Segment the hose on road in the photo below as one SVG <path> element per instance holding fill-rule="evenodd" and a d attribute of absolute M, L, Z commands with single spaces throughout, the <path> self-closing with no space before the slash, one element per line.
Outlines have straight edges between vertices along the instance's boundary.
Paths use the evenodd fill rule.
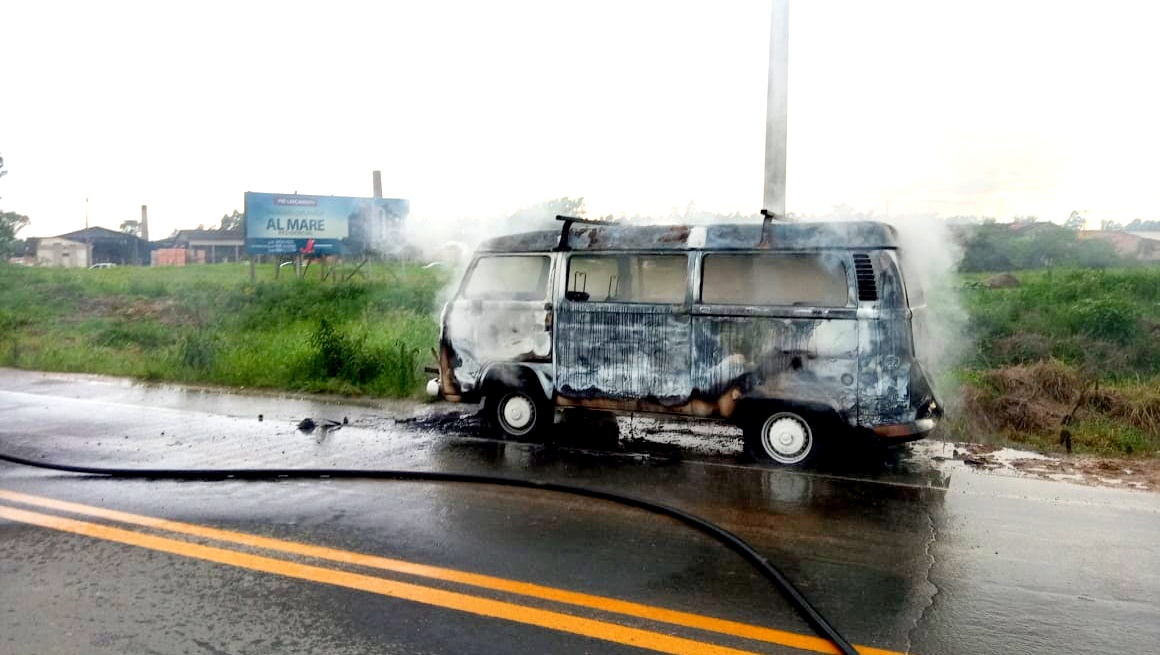
<path fill-rule="evenodd" d="M 755 567 L 777 590 L 818 635 L 830 641 L 841 655 L 859 655 L 857 650 L 818 611 L 779 568 L 739 537 L 707 520 L 676 508 L 629 496 L 583 487 L 534 480 L 474 474 L 398 470 L 318 469 L 307 468 L 235 469 L 154 469 L 76 466 L 28 459 L 0 453 L 0 460 L 20 465 L 65 472 L 121 478 L 212 481 L 217 480 L 338 479 L 364 479 L 453 483 L 487 484 L 562 493 L 602 500 L 640 509 L 674 519 L 723 543 Z"/>

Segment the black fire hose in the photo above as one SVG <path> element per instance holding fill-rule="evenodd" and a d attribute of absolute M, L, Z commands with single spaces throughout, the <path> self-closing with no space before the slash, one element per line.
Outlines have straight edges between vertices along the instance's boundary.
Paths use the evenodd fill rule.
<path fill-rule="evenodd" d="M 706 520 L 676 508 L 628 496 L 582 487 L 532 480 L 472 474 L 395 470 L 307 469 L 163 469 L 84 467 L 37 461 L 0 453 L 0 460 L 21 465 L 67 472 L 120 478 L 194 480 L 350 479 L 366 479 L 487 484 L 565 493 L 603 500 L 640 509 L 672 518 L 716 539 L 740 555 L 764 575 L 817 634 L 829 640 L 842 655 L 859 655 L 857 650 L 821 615 L 780 569 L 738 536 Z"/>

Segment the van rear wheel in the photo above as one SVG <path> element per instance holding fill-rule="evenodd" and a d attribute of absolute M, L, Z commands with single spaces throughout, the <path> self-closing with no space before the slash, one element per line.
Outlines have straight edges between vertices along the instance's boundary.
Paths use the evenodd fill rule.
<path fill-rule="evenodd" d="M 553 409 L 540 392 L 527 386 L 519 387 L 497 387 L 485 397 L 484 406 L 485 416 L 491 428 L 503 438 L 524 439 L 542 435 L 553 422 Z"/>
<path fill-rule="evenodd" d="M 820 422 L 815 415 L 789 410 L 780 410 L 757 417 L 744 426 L 744 435 L 746 450 L 749 455 L 758 461 L 769 462 L 784 466 L 800 466 L 815 460 L 820 450 L 820 445 L 816 428 Z"/>

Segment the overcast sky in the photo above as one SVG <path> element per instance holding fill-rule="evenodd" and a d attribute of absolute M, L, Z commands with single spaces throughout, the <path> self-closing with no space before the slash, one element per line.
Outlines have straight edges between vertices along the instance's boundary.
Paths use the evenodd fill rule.
<path fill-rule="evenodd" d="M 693 203 L 707 210 L 755 212 L 761 203 L 770 4 L 762 0 L 525 2 L 159 2 L 4 0 L 0 5 L 0 148 L 9 175 L 0 180 L 0 208 L 28 215 L 33 223 L 20 236 L 45 236 L 83 228 L 87 201 L 90 223 L 115 229 L 148 203 L 153 239 L 179 228 L 216 225 L 222 214 L 241 208 L 245 190 L 333 195 L 371 195 L 371 170 L 383 171 L 385 196 L 411 199 L 414 214 L 426 220 L 495 215 L 559 196 L 584 196 L 591 214 L 665 214 Z M 1142 1 L 796 1 L 790 7 L 788 211 L 821 215 L 840 205 L 887 215 L 1033 215 L 1062 222 L 1074 208 L 1092 220 L 1160 219 L 1160 73 L 1159 8 Z"/>

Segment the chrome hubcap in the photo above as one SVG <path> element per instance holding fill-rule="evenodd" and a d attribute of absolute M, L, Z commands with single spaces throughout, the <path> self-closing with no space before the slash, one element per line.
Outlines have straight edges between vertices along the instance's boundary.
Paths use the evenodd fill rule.
<path fill-rule="evenodd" d="M 501 414 L 503 419 L 506 424 L 515 430 L 522 430 L 528 428 L 534 420 L 535 416 L 535 410 L 534 406 L 530 400 L 524 396 L 518 395 L 513 395 L 506 400 L 501 409 Z"/>
<path fill-rule="evenodd" d="M 772 416 L 766 422 L 763 428 L 763 444 L 770 457 L 779 463 L 788 464 L 794 464 L 803 461 L 811 450 L 812 442 L 812 434 L 808 425 L 802 418 L 794 414 L 784 413 Z"/>

